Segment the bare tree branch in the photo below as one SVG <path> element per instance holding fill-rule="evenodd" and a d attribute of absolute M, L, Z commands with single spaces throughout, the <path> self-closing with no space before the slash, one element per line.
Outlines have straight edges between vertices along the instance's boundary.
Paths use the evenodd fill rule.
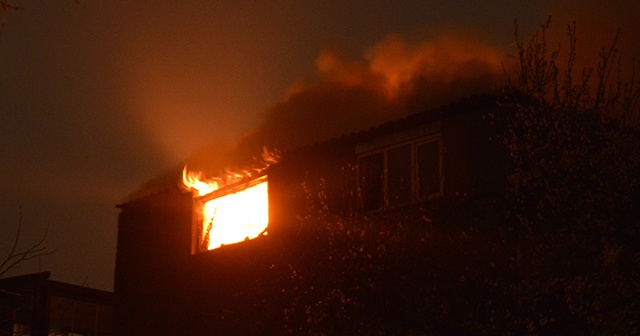
<path fill-rule="evenodd" d="M 19 10 L 23 9 L 21 7 L 17 7 L 13 5 L 9 4 L 9 0 L 0 0 L 0 9 L 2 12 L 0 22 L 0 36 L 5 26 L 7 17 L 10 10 Z"/>
<path fill-rule="evenodd" d="M 48 251 L 45 244 L 48 232 L 43 235 L 39 241 L 29 247 L 25 250 L 21 251 L 18 250 L 18 246 L 20 241 L 23 222 L 22 209 L 23 208 L 19 207 L 19 214 L 17 232 L 14 238 L 14 241 L 11 249 L 5 259 L 0 264 L 0 277 L 21 263 L 29 260 L 48 255 L 56 252 L 56 250 L 52 250 Z"/>

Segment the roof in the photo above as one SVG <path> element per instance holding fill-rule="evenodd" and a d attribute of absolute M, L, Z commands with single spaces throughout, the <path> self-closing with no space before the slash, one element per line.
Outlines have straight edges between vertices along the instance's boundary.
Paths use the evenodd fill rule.
<path fill-rule="evenodd" d="M 307 145 L 295 148 L 284 155 L 294 152 L 311 151 L 316 150 L 321 147 L 330 147 L 337 146 L 344 143 L 353 144 L 370 141 L 375 138 L 413 128 L 419 125 L 424 125 L 441 121 L 474 111 L 490 109 L 498 107 L 498 102 L 496 97 L 491 95 L 480 95 L 478 96 L 473 96 L 432 109 L 409 115 L 403 118 L 397 119 L 383 123 L 377 126 L 343 135 L 326 141 Z"/>
<path fill-rule="evenodd" d="M 29 294 L 34 293 L 37 288 L 46 288 L 50 294 L 77 300 L 103 304 L 104 305 L 113 305 L 113 293 L 92 288 L 65 283 L 57 281 L 49 280 L 50 272 L 41 272 L 32 274 L 0 279 L 0 288 L 12 294 Z"/>
<path fill-rule="evenodd" d="M 476 95 L 432 109 L 425 110 L 408 116 L 383 123 L 365 130 L 360 130 L 321 142 L 296 147 L 281 154 L 281 157 L 296 156 L 305 153 L 311 153 L 345 146 L 349 147 L 359 143 L 370 141 L 378 137 L 408 129 L 414 128 L 418 125 L 424 125 L 451 118 L 477 110 L 484 110 L 498 107 L 497 98 L 492 95 Z M 179 189 L 180 183 L 179 179 L 166 178 L 176 176 L 176 170 L 172 170 L 153 179 L 144 185 L 149 187 L 145 190 L 139 190 L 128 196 L 118 207 L 129 206 L 139 200 L 171 190 Z"/>

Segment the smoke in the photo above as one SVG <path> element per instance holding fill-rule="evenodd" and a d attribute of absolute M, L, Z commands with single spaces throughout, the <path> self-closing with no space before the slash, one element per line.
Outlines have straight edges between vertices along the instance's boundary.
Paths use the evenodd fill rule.
<path fill-rule="evenodd" d="M 349 59 L 344 51 L 336 47 L 327 47 L 320 51 L 315 61 L 315 74 L 292 83 L 284 99 L 266 110 L 263 118 L 256 128 L 241 139 L 234 151 L 226 151 L 226 162 L 234 162 L 238 166 L 260 154 L 264 147 L 285 150 L 327 140 L 378 125 L 384 122 L 446 104 L 474 94 L 493 93 L 502 89 L 506 72 L 515 73 L 515 59 L 508 56 L 516 53 L 515 45 L 507 51 L 486 42 L 471 32 L 448 27 L 439 29 L 427 39 L 412 41 L 398 34 L 390 34 L 363 53 L 361 59 Z M 576 66 L 596 66 L 601 49 L 610 47 L 618 32 L 617 47 L 622 57 L 628 57 L 629 61 L 638 54 L 640 34 L 633 34 L 633 23 L 640 21 L 639 11 L 624 11 L 630 6 L 610 6 L 591 1 L 588 6 L 572 0 L 556 2 L 549 10 L 553 18 L 552 28 L 548 37 L 550 47 L 560 46 L 562 51 L 568 48 L 567 25 L 575 21 L 578 28 L 578 58 Z M 193 161 L 199 155 L 191 155 Z M 530 36 L 521 36 L 525 41 Z"/>
<path fill-rule="evenodd" d="M 493 92 L 500 87 L 504 79 L 503 65 L 508 54 L 488 44 L 482 43 L 460 33 L 442 33 L 436 38 L 412 43 L 399 35 L 391 34 L 365 52 L 361 60 L 348 60 L 339 48 L 326 48 L 321 51 L 315 62 L 316 73 L 311 77 L 301 79 L 291 85 L 284 100 L 267 110 L 264 118 L 256 129 L 242 139 L 238 147 L 240 153 L 254 153 L 264 146 L 285 150 L 312 143 L 320 142 L 444 104 L 472 95 Z"/>
<path fill-rule="evenodd" d="M 315 61 L 315 73 L 292 83 L 282 101 L 267 109 L 257 127 L 242 138 L 236 146 L 212 146 L 191 155 L 187 164 L 195 162 L 204 167 L 209 167 L 208 171 L 238 168 L 260 154 L 264 147 L 285 151 L 296 147 L 323 141 L 455 101 L 474 94 L 493 93 L 502 88 L 506 71 L 512 74 L 515 67 L 513 55 L 517 52 L 514 44 L 508 51 L 486 42 L 476 34 L 449 27 L 437 30 L 427 39 L 415 41 L 396 34 L 390 34 L 367 50 L 357 59 L 346 57 L 347 53 L 337 47 L 328 47 L 320 51 Z M 606 5 L 596 1 L 589 1 L 587 5 L 575 0 L 557 2 L 548 9 L 554 20 L 549 35 L 550 46 L 560 45 L 564 51 L 568 46 L 566 25 L 576 21 L 578 29 L 578 61 L 576 66 L 595 65 L 601 48 L 610 46 L 619 31 L 617 46 L 622 56 L 630 60 L 638 54 L 640 35 L 633 33 L 633 24 L 640 21 L 639 12 L 626 10 L 629 6 Z M 217 159 L 204 161 L 203 156 Z M 614 0 L 619 4 L 625 0 Z M 520 36 L 526 40 L 531 36 Z"/>

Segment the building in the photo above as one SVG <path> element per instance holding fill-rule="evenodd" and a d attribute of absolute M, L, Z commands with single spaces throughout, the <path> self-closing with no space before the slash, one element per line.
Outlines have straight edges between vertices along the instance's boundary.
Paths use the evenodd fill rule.
<path fill-rule="evenodd" d="M 50 272 L 32 274 L 0 279 L 0 335 L 65 336 L 93 336 L 112 335 L 113 299 L 113 293 L 85 287 L 49 280 Z"/>
<path fill-rule="evenodd" d="M 501 109 L 493 96 L 480 96 L 462 100 L 450 105 L 416 114 L 372 128 L 321 143 L 305 146 L 282 154 L 279 160 L 258 174 L 202 196 L 197 196 L 177 184 L 120 205 L 115 278 L 115 334 L 191 334 L 258 335 L 281 333 L 282 313 L 290 299 L 283 289 L 291 271 L 287 265 L 304 263 L 313 235 L 301 222 L 315 208 L 322 207 L 321 213 L 332 216 L 369 217 L 400 216 L 413 222 L 427 215 L 435 221 L 462 198 L 479 198 L 503 192 L 508 167 L 506 153 L 497 141 L 495 125 L 487 118 Z M 210 220 L 203 220 L 203 209 L 207 204 L 268 183 L 268 227 L 257 230 L 254 238 L 227 245 L 211 244 L 216 235 L 210 235 L 223 216 L 223 207 L 219 205 Z M 246 203 L 230 216 L 235 220 L 258 210 L 254 204 Z"/>

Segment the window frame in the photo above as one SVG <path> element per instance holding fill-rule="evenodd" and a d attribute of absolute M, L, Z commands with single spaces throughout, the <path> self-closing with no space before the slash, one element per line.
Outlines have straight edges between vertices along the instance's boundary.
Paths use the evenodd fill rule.
<path fill-rule="evenodd" d="M 358 167 L 356 176 L 358 195 L 358 208 L 366 212 L 371 212 L 400 207 L 416 203 L 422 201 L 432 200 L 443 196 L 444 185 L 443 170 L 443 143 L 441 134 L 438 133 L 391 144 L 359 153 L 356 158 L 356 163 Z M 409 161 L 411 173 L 410 190 L 410 196 L 408 201 L 395 204 L 390 202 L 389 173 L 389 152 L 395 149 L 401 148 L 406 146 L 410 146 L 410 157 Z M 373 209 L 367 209 L 364 203 L 365 199 L 363 187 L 363 173 L 361 169 L 361 163 L 364 158 L 370 157 L 382 153 L 383 160 L 382 177 L 382 203 L 380 207 Z M 438 188 L 436 192 L 430 193 L 425 197 L 420 197 L 420 191 L 418 151 L 419 146 L 435 142 L 437 143 L 438 153 Z"/>
<path fill-rule="evenodd" d="M 268 175 L 264 173 L 255 177 L 246 178 L 226 186 L 222 187 L 202 196 L 197 196 L 193 198 L 192 208 L 191 255 L 201 254 L 217 250 L 218 248 L 209 249 L 203 246 L 203 238 L 204 222 L 202 211 L 207 202 L 225 197 L 229 195 L 237 193 L 267 182 L 267 198 L 268 206 L 270 205 L 269 182 Z M 270 209 L 267 210 L 268 221 L 264 231 L 263 236 L 268 231 L 271 218 Z M 230 245 L 237 244 L 242 242 L 228 244 Z M 250 239 L 259 238 L 258 236 Z"/>

